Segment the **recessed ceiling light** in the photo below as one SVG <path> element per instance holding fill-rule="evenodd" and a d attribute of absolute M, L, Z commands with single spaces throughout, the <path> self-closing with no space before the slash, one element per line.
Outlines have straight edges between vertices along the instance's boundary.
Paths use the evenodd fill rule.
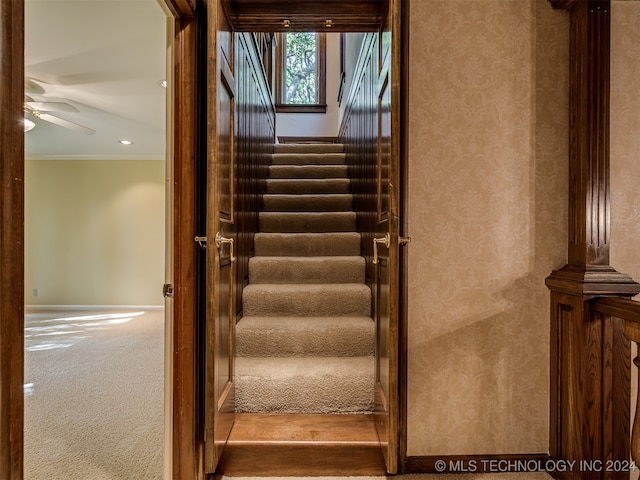
<path fill-rule="evenodd" d="M 118 143 L 125 145 L 131 145 L 135 142 L 133 142 L 129 140 L 123 139 L 118 141 L 120 142 Z"/>
<path fill-rule="evenodd" d="M 159 81 L 159 85 L 164 88 L 167 88 L 167 80 L 165 79 Z"/>

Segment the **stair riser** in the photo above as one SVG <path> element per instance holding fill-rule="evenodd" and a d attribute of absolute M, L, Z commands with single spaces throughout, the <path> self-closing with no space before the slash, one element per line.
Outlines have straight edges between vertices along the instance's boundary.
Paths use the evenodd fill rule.
<path fill-rule="evenodd" d="M 273 165 L 269 167 L 269 178 L 278 179 L 312 179 L 335 178 L 347 178 L 347 165 L 309 165 L 305 166 L 295 165 Z"/>
<path fill-rule="evenodd" d="M 246 288 L 243 295 L 243 310 L 245 316 L 300 316 L 304 317 L 315 316 L 371 316 L 371 296 L 368 288 L 359 291 L 345 290 L 331 290 L 319 293 L 312 293 L 304 291 L 250 289 Z"/>
<path fill-rule="evenodd" d="M 270 383 L 271 388 L 256 388 L 258 383 L 254 377 L 245 377 L 236 375 L 236 413 L 261 413 L 265 412 L 276 413 L 336 414 L 355 413 L 370 413 L 373 409 L 373 376 L 369 379 L 357 379 L 353 378 L 341 382 L 331 379 L 325 382 L 320 383 L 313 381 L 286 381 L 280 380 Z M 315 402 L 309 401 L 313 395 Z M 343 394 L 348 391 L 348 395 Z"/>
<path fill-rule="evenodd" d="M 356 230 L 356 214 L 353 212 L 315 212 L 311 213 L 305 212 L 263 212 L 259 214 L 260 232 L 281 233 L 289 232 L 296 233 L 351 232 Z"/>
<path fill-rule="evenodd" d="M 273 329 L 266 326 L 262 328 L 241 328 L 242 320 L 236 329 L 236 355 L 240 357 L 289 357 L 304 356 L 327 357 L 345 357 L 374 355 L 374 325 L 372 320 L 368 325 L 347 326 L 343 328 L 334 328 L 322 330 L 317 328 Z"/>
<path fill-rule="evenodd" d="M 300 233 L 296 234 L 278 233 L 259 233 L 254 238 L 255 254 L 262 256 L 323 256 L 360 255 L 361 243 L 359 234 L 353 233 L 306 234 Z"/>
<path fill-rule="evenodd" d="M 306 179 L 302 180 L 288 179 L 267 179 L 266 184 L 266 194 L 341 194 L 350 193 L 350 180 L 341 178 L 339 179 Z"/>
<path fill-rule="evenodd" d="M 340 153 L 344 152 L 344 145 L 336 143 L 332 144 L 327 143 L 321 144 L 278 144 L 274 145 L 273 153 L 278 154 L 286 153 L 290 154 L 311 153 L 321 154 L 330 153 Z"/>
<path fill-rule="evenodd" d="M 346 156 L 342 153 L 337 153 L 335 154 L 326 154 L 322 155 L 314 154 L 273 154 L 271 161 L 271 165 L 341 165 L 346 164 Z"/>
<path fill-rule="evenodd" d="M 261 232 L 276 233 L 281 233 L 290 232 L 295 233 L 314 232 L 318 233 L 325 232 L 351 232 L 356 230 L 356 220 L 355 213 L 351 212 L 319 213 L 312 214 L 304 213 L 294 213 L 264 212 L 259 214 L 259 226 Z"/>
<path fill-rule="evenodd" d="M 362 257 L 349 258 L 331 257 L 325 257 L 311 260 L 292 257 L 255 257 L 249 260 L 249 277 L 252 284 L 266 283 L 271 284 L 293 284 L 348 283 L 365 283 L 365 263 Z"/>
<path fill-rule="evenodd" d="M 300 211 L 312 212 L 317 211 L 347 211 L 352 209 L 353 197 L 351 194 L 336 194 L 302 195 L 269 194 L 263 196 L 263 206 L 262 210 L 268 212 L 279 211 L 283 212 Z"/>
<path fill-rule="evenodd" d="M 248 413 L 254 412 L 275 413 L 341 413 L 370 413 L 373 409 L 374 387 L 374 357 L 363 359 L 334 359 L 315 358 L 303 363 L 302 369 L 296 361 L 288 359 L 237 359 L 235 380 L 236 392 L 236 411 Z M 341 365 L 334 369 L 339 361 Z"/>

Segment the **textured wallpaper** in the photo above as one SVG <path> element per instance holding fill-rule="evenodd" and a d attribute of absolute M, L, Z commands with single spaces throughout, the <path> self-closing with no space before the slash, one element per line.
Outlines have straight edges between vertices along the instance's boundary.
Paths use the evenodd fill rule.
<path fill-rule="evenodd" d="M 548 451 L 549 372 L 549 292 L 543 283 L 548 273 L 566 263 L 568 120 L 568 13 L 553 10 L 544 0 L 419 0 L 411 2 L 410 47 L 409 233 L 413 239 L 409 251 L 409 352 L 408 455 L 543 453 Z"/>
<path fill-rule="evenodd" d="M 611 263 L 617 270 L 631 274 L 636 281 L 640 281 L 640 27 L 640 1 L 619 1 L 613 0 L 612 4 L 611 111 Z"/>

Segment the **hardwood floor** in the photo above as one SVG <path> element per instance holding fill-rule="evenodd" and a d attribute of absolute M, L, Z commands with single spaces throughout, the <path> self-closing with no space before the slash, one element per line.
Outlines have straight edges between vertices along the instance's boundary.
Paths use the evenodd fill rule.
<path fill-rule="evenodd" d="M 238 414 L 220 462 L 217 472 L 229 476 L 298 476 L 321 475 L 385 475 L 384 461 L 372 415 L 258 414 Z"/>

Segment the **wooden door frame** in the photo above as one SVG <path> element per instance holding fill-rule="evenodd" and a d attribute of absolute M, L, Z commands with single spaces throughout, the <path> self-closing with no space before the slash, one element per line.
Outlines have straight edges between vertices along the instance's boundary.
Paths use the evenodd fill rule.
<path fill-rule="evenodd" d="M 172 324 L 167 327 L 166 338 L 170 345 L 171 357 L 164 360 L 169 364 L 171 385 L 164 388 L 169 388 L 170 405 L 165 406 L 169 419 L 167 423 L 171 428 L 166 454 L 172 456 L 166 463 L 172 472 L 165 472 L 164 479 L 191 480 L 204 478 L 204 431 L 200 414 L 202 406 L 201 392 L 199 383 L 197 326 L 196 244 L 194 240 L 197 224 L 195 205 L 197 193 L 196 176 L 197 133 L 198 125 L 197 84 L 197 42 L 198 30 L 195 0 L 159 0 L 174 21 L 173 38 L 167 40 L 171 47 L 171 58 L 168 64 L 170 96 L 169 108 L 168 153 L 169 170 L 172 174 L 172 204 L 167 213 L 173 225 L 173 239 L 170 256 L 173 260 L 173 296 L 171 310 Z"/>
<path fill-rule="evenodd" d="M 0 0 L 0 226 L 0 355 L 0 480 L 21 480 L 23 475 L 24 347 L 24 139 L 23 112 L 24 78 L 24 0 Z"/>

